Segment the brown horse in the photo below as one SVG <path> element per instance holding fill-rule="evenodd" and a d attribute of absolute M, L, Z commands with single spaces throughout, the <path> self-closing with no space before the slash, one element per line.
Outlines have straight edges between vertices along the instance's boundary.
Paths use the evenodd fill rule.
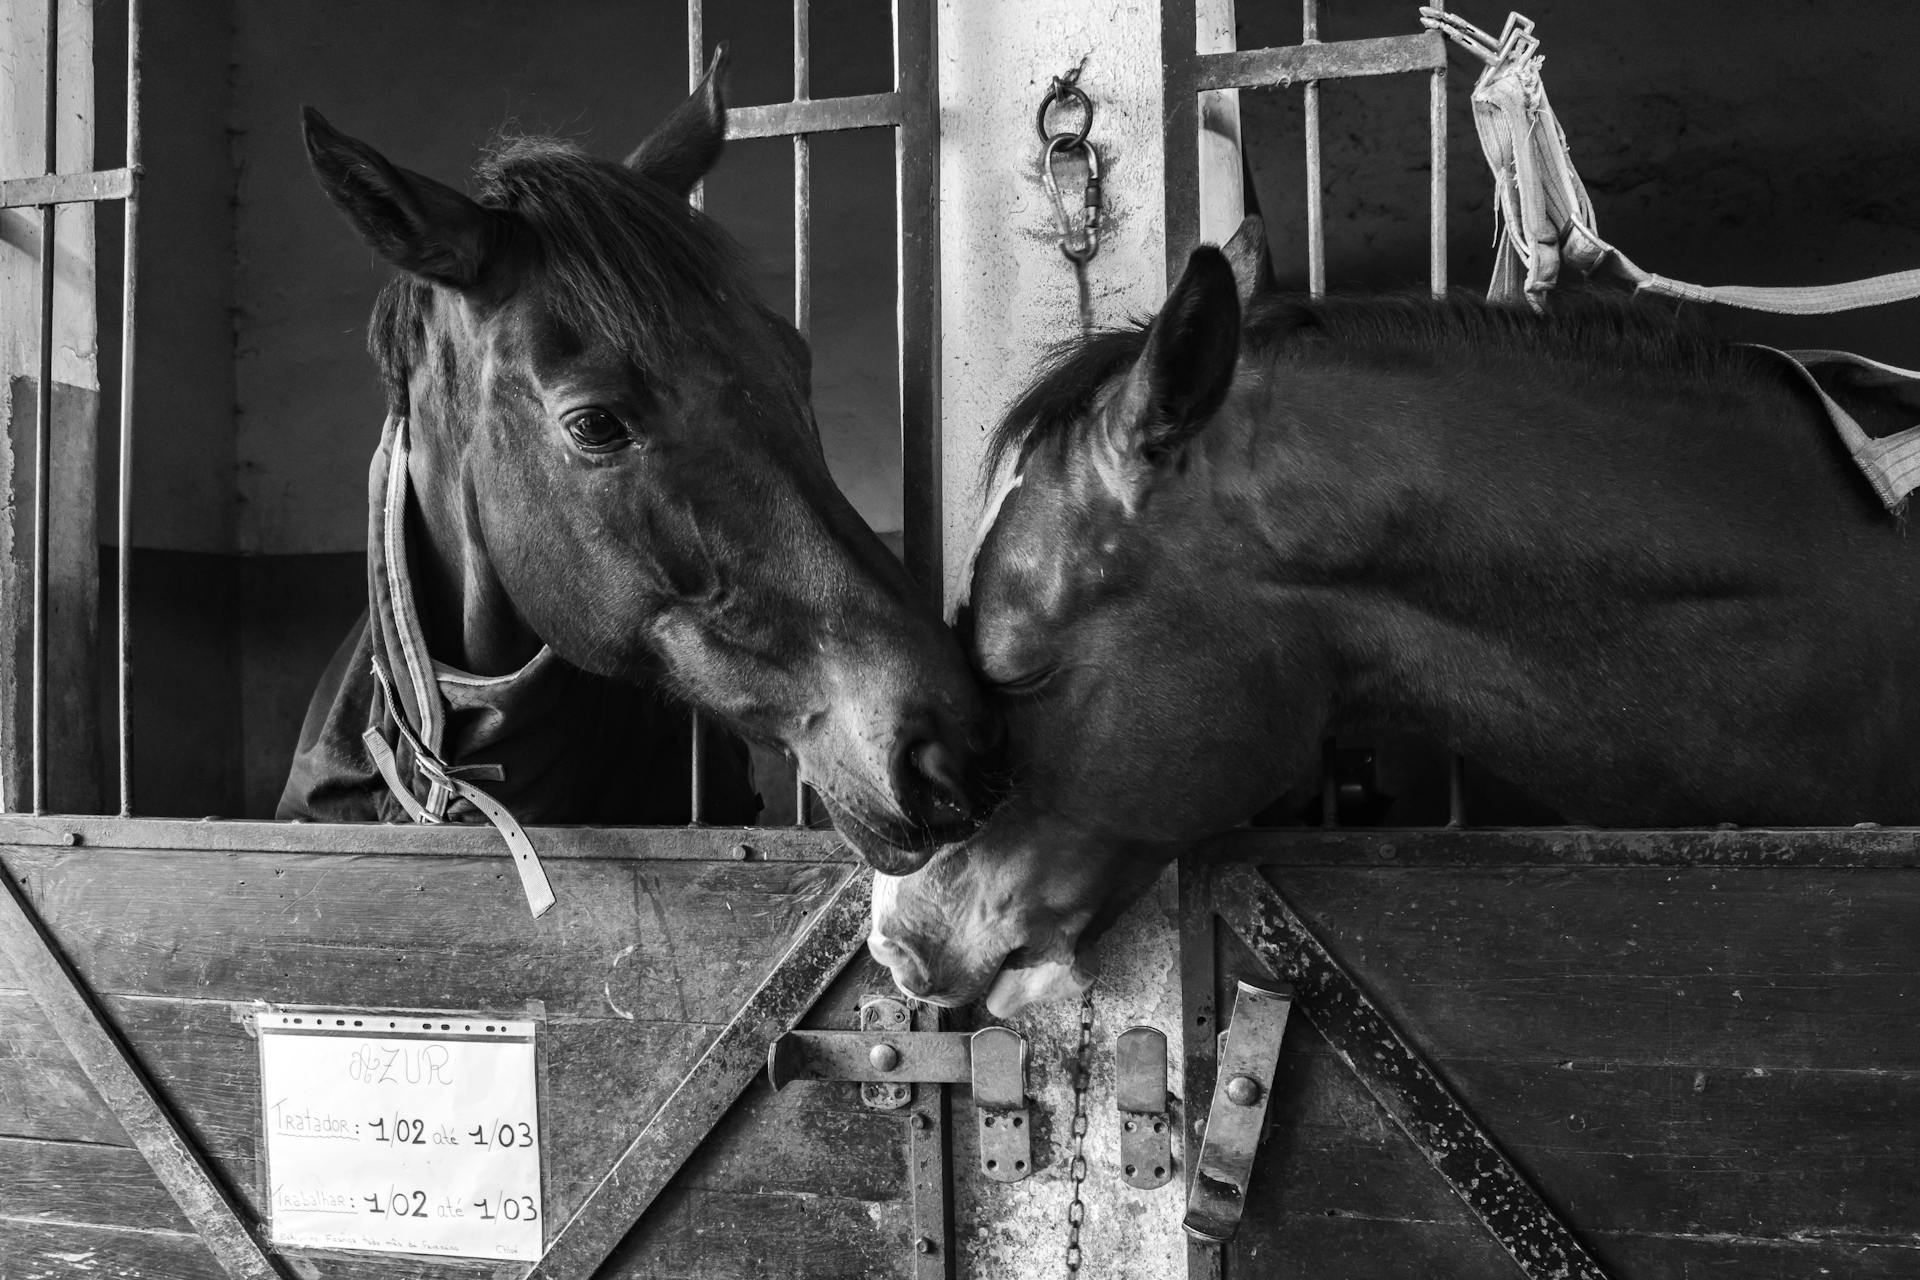
<path fill-rule="evenodd" d="M 1264 252 L 1200 248 L 1150 327 L 1096 334 L 1061 354 L 1013 407 L 994 443 L 1012 478 L 980 544 L 960 630 L 1007 726 L 1006 797 L 979 832 L 911 876 L 878 883 L 871 948 L 907 992 L 950 1005 L 987 993 L 993 1013 L 1085 986 L 1089 942 L 1168 861 L 1285 796 L 1317 789 L 1323 738 L 1400 725 L 1460 749 L 1576 819 L 1615 826 L 1920 822 L 1920 546 L 1877 502 L 1812 395 L 1777 355 L 1712 341 L 1631 306 L 1565 302 L 1545 318 L 1464 298 L 1304 300 L 1260 289 Z"/>
<path fill-rule="evenodd" d="M 755 295 L 735 245 L 686 197 L 721 152 L 725 121 L 717 56 L 704 84 L 621 165 L 553 140 L 512 141 L 482 163 L 475 198 L 405 169 L 307 112 L 306 145 L 320 184 L 368 245 L 401 271 L 377 302 L 369 342 L 386 381 L 390 420 L 374 467 L 370 610 L 316 694 L 280 811 L 283 817 L 368 820 L 400 813 L 361 737 L 371 725 L 399 756 L 404 785 L 433 800 L 432 768 L 417 770 L 422 746 L 454 769 L 506 765 L 495 794 L 523 821 L 686 820 L 685 701 L 791 753 L 844 835 L 882 869 L 919 864 L 914 852 L 964 832 L 981 699 L 955 639 L 831 480 L 809 404 L 809 354 L 803 339 Z M 751 817 L 740 755 L 719 754 L 737 768 L 711 785 L 709 818 Z"/>

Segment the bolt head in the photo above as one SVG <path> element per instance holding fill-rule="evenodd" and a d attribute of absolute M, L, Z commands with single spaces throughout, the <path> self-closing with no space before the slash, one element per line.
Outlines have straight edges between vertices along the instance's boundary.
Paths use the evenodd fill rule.
<path fill-rule="evenodd" d="M 1254 1105 L 1261 1096 L 1261 1087 L 1258 1081 L 1247 1075 L 1236 1075 L 1227 1082 L 1226 1095 L 1229 1101 L 1236 1105 L 1245 1107 Z"/>
<path fill-rule="evenodd" d="M 883 1042 L 873 1045 L 869 1053 L 869 1062 L 876 1071 L 887 1072 L 894 1070 L 900 1065 L 901 1055 L 896 1047 Z"/>
<path fill-rule="evenodd" d="M 932 1239 L 928 1237 L 923 1236 L 916 1239 L 914 1246 L 916 1252 L 924 1255 L 932 1253 L 934 1246 Z"/>

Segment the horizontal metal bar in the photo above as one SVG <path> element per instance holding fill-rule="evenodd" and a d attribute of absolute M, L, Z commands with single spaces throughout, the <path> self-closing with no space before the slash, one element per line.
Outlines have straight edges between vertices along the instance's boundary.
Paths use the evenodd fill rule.
<path fill-rule="evenodd" d="M 133 189 L 133 175 L 127 167 L 107 170 L 0 180 L 0 208 L 15 208 L 51 204 L 81 203 L 125 199 Z"/>
<path fill-rule="evenodd" d="M 46 815 L 4 814 L 0 816 L 0 848 L 71 847 L 102 849 L 363 856 L 500 857 L 504 851 L 497 832 L 485 825 L 338 824 Z M 857 860 L 835 832 L 773 828 L 667 827 L 529 827 L 544 859 L 606 859 L 841 863 Z"/>
<path fill-rule="evenodd" d="M 900 93 L 890 91 L 876 94 L 729 108 L 726 114 L 726 137 L 730 140 L 787 136 L 899 125 L 904 117 Z"/>
<path fill-rule="evenodd" d="M 959 1032 L 904 1032 L 874 1029 L 833 1031 L 805 1030 L 791 1032 L 777 1040 L 769 1050 L 767 1068 L 770 1083 L 776 1091 L 796 1080 L 815 1080 L 902 1083 L 965 1083 L 971 1081 L 971 1034 Z M 883 1045 L 893 1051 L 882 1059 L 893 1064 L 884 1070 L 874 1062 L 874 1050 Z"/>
<path fill-rule="evenodd" d="M 1417 828 L 1238 830 L 1206 842 L 1195 855 L 1213 863 L 1257 863 L 1304 866 L 1394 867 L 1411 871 L 1448 867 L 1683 867 L 1817 869 L 1920 869 L 1920 828 L 1854 828 L 1609 830 L 1562 826 L 1558 828 L 1457 829 Z"/>
<path fill-rule="evenodd" d="M 1322 44 L 1198 54 L 1193 58 L 1193 91 L 1286 86 L 1302 82 L 1441 70 L 1447 65 L 1444 39 L 1432 31 L 1417 35 L 1345 41 Z"/>

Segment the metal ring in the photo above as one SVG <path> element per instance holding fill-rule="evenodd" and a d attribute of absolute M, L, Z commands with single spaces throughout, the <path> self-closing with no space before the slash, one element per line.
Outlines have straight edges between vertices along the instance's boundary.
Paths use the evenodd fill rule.
<path fill-rule="evenodd" d="M 1070 104 L 1077 101 L 1083 112 L 1083 119 L 1078 130 L 1073 135 L 1075 143 L 1084 145 L 1090 132 L 1093 116 L 1093 105 L 1084 91 L 1074 84 L 1066 84 L 1056 78 L 1053 85 L 1042 99 L 1036 114 L 1036 129 L 1040 138 L 1045 142 L 1054 136 L 1047 126 L 1047 113 L 1055 103 Z"/>

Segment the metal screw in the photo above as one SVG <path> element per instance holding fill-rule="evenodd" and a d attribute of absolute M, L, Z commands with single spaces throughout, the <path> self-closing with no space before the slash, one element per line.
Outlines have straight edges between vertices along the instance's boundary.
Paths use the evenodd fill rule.
<path fill-rule="evenodd" d="M 1261 1097 L 1261 1087 L 1258 1081 L 1247 1075 L 1236 1075 L 1229 1080 L 1226 1086 L 1226 1094 L 1230 1102 L 1240 1106 L 1253 1106 Z"/>
<path fill-rule="evenodd" d="M 874 1045 L 869 1051 L 869 1060 L 874 1069 L 883 1072 L 889 1072 L 899 1067 L 901 1058 L 899 1051 L 889 1044 L 882 1042 Z"/>
<path fill-rule="evenodd" d="M 915 1240 L 914 1247 L 916 1252 L 924 1255 L 933 1253 L 934 1243 L 931 1238 L 923 1236 Z"/>
<path fill-rule="evenodd" d="M 66 846 L 79 846 L 82 842 L 82 838 L 77 832 L 65 832 L 61 838 L 61 843 Z"/>
<path fill-rule="evenodd" d="M 916 1130 L 924 1130 L 928 1128 L 929 1124 L 928 1118 L 924 1114 L 915 1112 L 910 1116 L 910 1126 Z"/>

